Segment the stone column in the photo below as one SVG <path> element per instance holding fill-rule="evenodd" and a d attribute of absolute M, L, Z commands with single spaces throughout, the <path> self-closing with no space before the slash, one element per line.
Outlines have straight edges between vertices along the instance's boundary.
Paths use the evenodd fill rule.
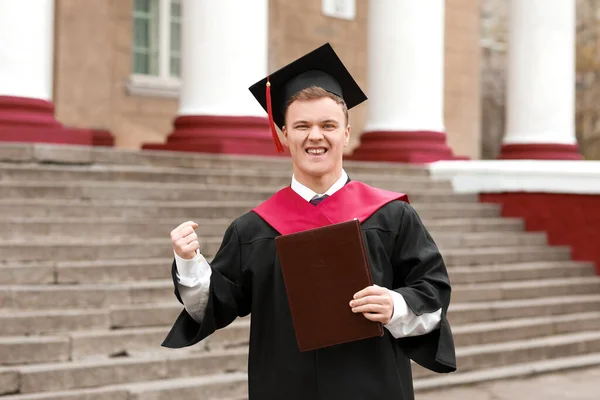
<path fill-rule="evenodd" d="M 0 141 L 19 142 L 39 142 L 85 144 L 92 144 L 92 139 L 89 133 L 85 134 L 64 128 L 54 117 L 53 91 L 54 31 L 54 0 L 1 0 L 0 8 Z"/>
<path fill-rule="evenodd" d="M 174 122 L 174 130 L 164 145 L 145 145 L 144 149 L 157 149 L 219 153 L 276 155 L 277 151 L 270 135 L 268 120 L 264 111 L 247 89 L 267 74 L 268 26 L 268 0 L 243 1 L 182 0 L 182 61 L 180 103 L 178 115 Z"/>
<path fill-rule="evenodd" d="M 431 0 L 426 2 L 410 0 L 377 0 L 369 2 L 368 29 L 368 104 L 367 121 L 360 145 L 352 155 L 350 159 L 423 163 L 452 158 L 452 151 L 447 145 L 443 118 L 444 112 L 445 0 Z"/>
<path fill-rule="evenodd" d="M 576 140 L 575 133 L 575 0 L 510 0 L 509 17 L 509 26 L 507 98 L 507 126 L 500 157 L 504 159 L 581 159 Z"/>

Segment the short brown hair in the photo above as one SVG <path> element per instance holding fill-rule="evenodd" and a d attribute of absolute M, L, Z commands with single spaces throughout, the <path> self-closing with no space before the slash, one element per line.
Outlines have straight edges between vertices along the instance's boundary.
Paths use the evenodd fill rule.
<path fill-rule="evenodd" d="M 346 104 L 344 100 L 338 96 L 320 87 L 316 86 L 311 86 L 300 91 L 293 96 L 287 103 L 284 110 L 284 119 L 287 114 L 287 110 L 292 103 L 297 100 L 314 100 L 326 97 L 330 98 L 338 104 L 342 106 L 345 118 L 345 124 L 348 125 L 348 109 Z"/>

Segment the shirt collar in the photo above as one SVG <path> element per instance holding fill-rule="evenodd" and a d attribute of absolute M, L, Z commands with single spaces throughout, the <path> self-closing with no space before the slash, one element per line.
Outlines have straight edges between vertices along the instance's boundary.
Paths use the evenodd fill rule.
<path fill-rule="evenodd" d="M 307 201 L 310 201 L 316 195 L 320 196 L 325 195 L 331 196 L 345 185 L 348 179 L 347 173 L 342 168 L 342 174 L 340 178 L 323 194 L 319 194 L 297 181 L 293 175 L 292 180 L 291 187 L 297 194 Z"/>

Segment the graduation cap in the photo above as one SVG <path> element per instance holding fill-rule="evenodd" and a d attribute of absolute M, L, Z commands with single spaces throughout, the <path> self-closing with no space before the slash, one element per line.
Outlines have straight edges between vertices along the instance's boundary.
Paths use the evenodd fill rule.
<path fill-rule="evenodd" d="M 287 65 L 251 86 L 249 89 L 259 103 L 268 114 L 271 131 L 278 151 L 282 153 L 283 149 L 276 131 L 275 124 L 281 129 L 284 125 L 284 110 L 289 100 L 301 90 L 314 86 L 320 87 L 344 100 L 348 109 L 352 108 L 366 100 L 367 96 L 363 92 L 337 55 L 329 43 L 327 43 Z"/>

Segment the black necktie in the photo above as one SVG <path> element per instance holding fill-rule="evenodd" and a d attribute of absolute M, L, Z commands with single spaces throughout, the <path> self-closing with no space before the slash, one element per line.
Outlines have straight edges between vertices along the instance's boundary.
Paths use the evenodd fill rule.
<path fill-rule="evenodd" d="M 318 204 L 326 198 L 330 196 L 325 194 L 325 195 L 321 196 L 320 198 L 319 195 L 314 196 L 310 201 L 311 204 L 316 206 Z"/>

